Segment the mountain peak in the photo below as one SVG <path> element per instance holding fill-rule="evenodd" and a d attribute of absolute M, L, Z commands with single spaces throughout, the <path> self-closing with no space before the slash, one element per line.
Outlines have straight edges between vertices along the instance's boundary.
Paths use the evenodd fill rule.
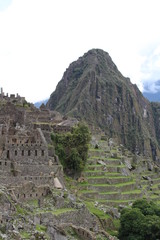
<path fill-rule="evenodd" d="M 127 146 L 130 150 L 145 153 L 154 151 L 148 150 L 149 146 L 156 146 L 151 141 L 151 139 L 156 137 L 154 126 L 154 121 L 150 104 L 143 96 L 137 87 L 131 83 L 129 79 L 124 77 L 120 72 L 112 60 L 108 53 L 100 49 L 91 49 L 76 61 L 70 64 L 69 68 L 65 72 L 62 79 L 58 84 L 56 90 L 51 95 L 47 105 L 51 110 L 55 110 L 67 115 L 69 115 L 88 122 L 92 129 L 100 129 L 106 133 L 108 137 L 115 137 L 121 143 Z M 147 140 L 144 141 L 145 136 L 149 136 Z M 144 127 L 146 123 L 148 127 Z"/>
<path fill-rule="evenodd" d="M 92 65 L 92 67 L 103 66 L 104 68 L 107 67 L 114 71 L 118 71 L 117 67 L 112 60 L 109 54 L 103 50 L 101 49 L 92 49 L 87 52 L 81 57 L 76 61 L 75 61 L 69 66 L 74 66 L 78 64 L 86 64 L 91 67 Z"/>

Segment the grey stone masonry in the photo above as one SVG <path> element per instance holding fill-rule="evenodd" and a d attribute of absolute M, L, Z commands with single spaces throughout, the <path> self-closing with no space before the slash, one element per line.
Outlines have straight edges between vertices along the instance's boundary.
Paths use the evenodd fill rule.
<path fill-rule="evenodd" d="M 30 198 L 40 198 L 49 193 L 48 188 L 56 188 L 55 183 L 55 179 L 58 179 L 62 187 L 64 187 L 63 178 L 63 168 L 59 162 L 58 158 L 55 154 L 51 139 L 51 134 L 54 130 L 55 126 L 64 121 L 63 117 L 59 113 L 48 110 L 44 105 L 39 109 L 35 108 L 32 104 L 28 104 L 25 100 L 18 95 L 13 95 L 9 96 L 4 94 L 1 88 L 0 99 L 0 185 L 12 190 L 14 196 L 16 201 L 23 201 Z M 69 126 L 69 120 L 66 127 L 65 125 L 65 131 L 69 131 L 73 125 L 73 120 Z M 60 131 L 64 130 L 61 126 L 59 130 Z M 64 129 L 64 124 L 62 124 L 62 125 Z"/>

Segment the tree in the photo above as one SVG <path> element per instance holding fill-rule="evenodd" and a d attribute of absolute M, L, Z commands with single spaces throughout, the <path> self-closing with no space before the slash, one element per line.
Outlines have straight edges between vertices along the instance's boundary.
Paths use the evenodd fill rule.
<path fill-rule="evenodd" d="M 133 203 L 132 208 L 136 208 L 140 209 L 142 213 L 146 216 L 147 215 L 155 215 L 160 216 L 160 207 L 157 205 L 152 201 L 148 201 L 145 199 L 139 199 L 137 200 Z"/>
<path fill-rule="evenodd" d="M 123 209 L 121 213 L 120 221 L 119 238 L 121 240 L 133 240 L 131 239 L 138 240 L 155 240 L 160 238 L 160 206 L 155 204 L 151 200 L 150 202 L 145 199 L 139 199 L 141 200 L 137 200 L 133 203 L 132 208 Z"/>
<path fill-rule="evenodd" d="M 142 240 L 141 236 L 139 236 L 139 232 L 141 231 L 141 226 L 140 228 L 141 223 L 143 220 L 144 215 L 142 214 L 140 210 L 135 208 L 136 209 L 124 209 L 124 210 L 121 214 L 120 222 L 121 226 L 119 230 L 119 238 L 125 240 L 132 240 L 130 239 Z"/>
<path fill-rule="evenodd" d="M 51 137 L 55 146 L 55 150 L 57 155 L 58 155 L 61 162 L 64 168 L 65 173 L 69 175 L 73 175 L 76 173 L 80 173 L 83 169 L 85 165 L 87 159 L 88 151 L 88 145 L 90 141 L 91 137 L 91 135 L 88 128 L 85 124 L 79 122 L 78 126 L 72 128 L 71 132 L 60 134 L 52 134 Z"/>

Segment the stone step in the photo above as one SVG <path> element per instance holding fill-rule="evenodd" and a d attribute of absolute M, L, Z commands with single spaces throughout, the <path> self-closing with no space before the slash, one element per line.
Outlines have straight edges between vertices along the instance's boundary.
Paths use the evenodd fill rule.
<path fill-rule="evenodd" d="M 154 178 L 156 179 L 152 179 L 153 183 L 154 184 L 158 184 L 159 183 L 160 185 L 160 178 Z"/>
<path fill-rule="evenodd" d="M 141 198 L 145 195 L 141 192 L 134 192 L 136 193 L 132 192 L 128 193 L 123 192 L 121 195 L 120 199 L 127 200 Z"/>
<path fill-rule="evenodd" d="M 148 180 L 143 180 L 142 178 L 141 183 L 143 185 L 147 185 L 154 184 L 152 185 L 156 184 L 160 184 L 160 178 L 156 178 L 152 179 L 150 180 L 152 181 Z"/>
<path fill-rule="evenodd" d="M 103 200 L 101 199 L 106 200 L 116 200 L 121 199 L 121 195 L 120 197 L 121 193 L 119 192 L 111 192 L 107 193 L 99 193 L 98 199 Z"/>
<path fill-rule="evenodd" d="M 149 196 L 149 199 L 153 201 L 159 201 L 160 200 L 160 196 L 158 196 L 154 194 L 153 194 Z"/>
<path fill-rule="evenodd" d="M 117 190 L 115 186 L 111 185 L 107 184 L 109 185 L 105 184 L 103 185 L 88 185 L 88 189 L 99 192 L 103 192 L 116 191 Z"/>
<path fill-rule="evenodd" d="M 122 191 L 120 192 L 125 191 L 130 191 L 135 189 L 136 187 L 136 183 L 134 182 L 126 182 L 128 183 L 117 184 L 111 185 L 113 184 L 109 185 L 111 184 L 95 184 L 89 185 L 88 183 L 87 189 L 89 190 L 93 190 L 99 192 L 107 192 L 112 191 L 110 192 Z"/>
<path fill-rule="evenodd" d="M 97 177 L 100 176 L 111 176 L 109 177 L 123 176 L 121 174 L 116 172 L 110 173 L 109 173 L 105 171 L 85 171 L 84 174 L 85 177 L 90 177 L 94 176 L 92 177 L 97 176 Z"/>
<path fill-rule="evenodd" d="M 99 193 L 96 191 L 91 191 L 87 190 L 89 191 L 85 190 L 87 191 L 81 191 L 80 193 L 81 197 L 89 199 L 95 199 L 95 200 L 99 197 Z"/>
<path fill-rule="evenodd" d="M 91 157 L 105 157 L 107 153 L 108 152 L 101 149 L 90 149 L 88 153 L 88 157 L 90 158 Z"/>
<path fill-rule="evenodd" d="M 88 183 L 91 184 L 114 184 L 123 183 L 131 181 L 131 178 L 129 177 L 110 177 L 104 176 L 106 177 L 102 176 L 104 177 L 91 177 L 87 178 Z"/>
<path fill-rule="evenodd" d="M 103 204 L 104 205 L 110 206 L 113 207 L 118 207 L 120 205 L 126 206 L 130 206 L 134 201 L 134 199 L 127 200 L 123 200 L 119 199 L 121 200 L 117 199 L 119 200 L 115 200 L 111 199 L 113 200 L 98 200 L 100 201 L 96 200 L 99 202 Z"/>
<path fill-rule="evenodd" d="M 90 158 L 92 159 L 88 159 L 87 162 L 88 165 L 103 165 L 101 166 L 110 165 L 121 165 L 121 163 L 120 159 L 108 158 L 110 159 L 106 158 Z"/>
<path fill-rule="evenodd" d="M 102 199 L 107 201 L 108 200 L 130 200 L 140 198 L 144 197 L 142 196 L 144 195 L 140 192 L 133 192 L 127 193 L 115 192 L 111 193 L 113 192 L 109 193 L 100 193 L 98 197 L 98 198 L 102 200 Z"/>
<path fill-rule="evenodd" d="M 160 174 L 147 172 L 147 173 L 142 174 L 142 176 L 147 176 L 151 178 L 151 179 L 155 179 L 160 178 Z M 142 179 L 143 179 L 143 178 L 142 177 Z"/>
<path fill-rule="evenodd" d="M 104 166 L 100 165 L 86 165 L 86 170 L 99 171 L 115 172 L 121 172 L 122 167 L 123 168 L 126 168 L 125 165 L 121 165 L 117 166 L 111 165 Z"/>

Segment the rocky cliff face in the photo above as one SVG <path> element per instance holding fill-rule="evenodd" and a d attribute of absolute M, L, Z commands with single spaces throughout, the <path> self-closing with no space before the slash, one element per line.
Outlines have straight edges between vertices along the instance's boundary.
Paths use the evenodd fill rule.
<path fill-rule="evenodd" d="M 158 152 L 158 147 L 153 116 L 152 108 L 149 102 L 143 96 L 137 87 L 138 86 L 132 84 L 129 79 L 124 77 L 119 71 L 114 63 L 108 53 L 98 49 L 93 49 L 85 54 L 76 61 L 70 64 L 69 68 L 65 72 L 62 79 L 57 86 L 56 90 L 51 95 L 47 105 L 52 110 L 56 110 L 64 114 L 73 116 L 79 119 L 87 121 L 89 125 L 95 128 L 99 128 L 105 132 L 110 137 L 116 138 L 118 142 L 124 144 L 131 150 L 135 152 L 151 156 L 155 159 Z"/>

